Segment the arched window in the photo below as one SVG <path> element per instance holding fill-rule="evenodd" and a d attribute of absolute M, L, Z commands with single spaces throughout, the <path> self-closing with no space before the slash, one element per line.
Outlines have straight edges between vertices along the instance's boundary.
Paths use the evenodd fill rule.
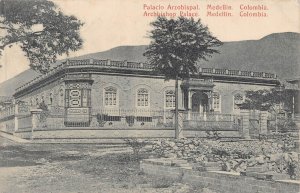
<path fill-rule="evenodd" d="M 140 107 L 148 107 L 149 105 L 149 101 L 150 99 L 148 90 L 144 88 L 140 88 L 142 89 L 138 89 L 137 94 L 137 106 Z"/>
<path fill-rule="evenodd" d="M 49 105 L 52 105 L 53 103 L 53 94 L 51 92 L 49 95 Z"/>
<path fill-rule="evenodd" d="M 37 96 L 36 101 L 36 106 L 40 105 L 39 104 L 39 98 Z"/>
<path fill-rule="evenodd" d="M 173 90 L 167 90 L 165 93 L 165 107 L 168 108 L 174 108 L 175 106 L 175 91 Z"/>
<path fill-rule="evenodd" d="M 214 111 L 219 111 L 220 113 L 221 109 L 221 97 L 219 93 L 217 92 L 213 92 L 213 107 Z"/>
<path fill-rule="evenodd" d="M 107 87 L 106 89 L 105 87 L 104 94 L 104 105 L 107 106 L 117 106 L 117 89 L 113 87 Z"/>
<path fill-rule="evenodd" d="M 44 97 L 44 95 L 42 95 L 41 98 L 41 103 L 44 103 L 45 102 Z"/>
<path fill-rule="evenodd" d="M 61 89 L 59 91 L 59 96 L 58 105 L 60 106 L 64 106 L 64 91 L 65 90 Z"/>
<path fill-rule="evenodd" d="M 244 96 L 240 93 L 236 93 L 238 94 L 235 94 L 233 99 L 234 101 L 233 100 L 234 109 L 239 109 L 239 104 L 242 104 L 244 101 Z"/>

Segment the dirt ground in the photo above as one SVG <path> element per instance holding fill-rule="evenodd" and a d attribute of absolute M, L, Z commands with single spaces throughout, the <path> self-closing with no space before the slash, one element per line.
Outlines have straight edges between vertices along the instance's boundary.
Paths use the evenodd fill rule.
<path fill-rule="evenodd" d="M 129 192 L 127 193 L 144 192 L 210 192 L 205 190 L 193 187 L 166 179 L 162 179 L 144 174 L 139 169 L 139 162 L 134 157 L 130 148 L 124 147 L 106 147 L 99 145 L 77 144 L 16 144 L 2 138 L 0 138 L 0 193 L 41 193 L 45 192 L 60 193 L 70 193 L 103 192 L 108 193 Z M 149 155 L 143 154 L 142 157 L 146 157 Z"/>

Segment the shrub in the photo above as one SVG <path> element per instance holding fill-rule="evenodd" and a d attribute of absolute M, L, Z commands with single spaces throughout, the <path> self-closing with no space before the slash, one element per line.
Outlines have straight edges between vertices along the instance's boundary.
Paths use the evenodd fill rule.
<path fill-rule="evenodd" d="M 209 139 L 219 140 L 221 138 L 221 134 L 219 132 L 215 131 L 206 131 L 206 137 Z"/>
<path fill-rule="evenodd" d="M 126 121 L 129 126 L 133 126 L 134 125 L 135 117 L 136 116 L 126 116 Z"/>
<path fill-rule="evenodd" d="M 140 159 L 139 154 L 143 147 L 144 148 L 148 143 L 148 142 L 144 140 L 133 138 L 129 139 L 125 139 L 126 144 L 130 146 L 132 148 L 135 159 L 138 160 Z"/>
<path fill-rule="evenodd" d="M 298 128 L 296 124 L 293 120 L 289 119 L 281 119 L 283 120 L 279 120 L 277 125 L 279 133 L 280 132 L 281 132 L 285 133 L 289 131 L 296 131 Z"/>
<path fill-rule="evenodd" d="M 103 127 L 104 125 L 107 121 L 108 115 L 106 114 L 101 114 L 99 113 L 95 116 L 97 117 L 97 121 L 100 127 Z"/>
<path fill-rule="evenodd" d="M 41 115 L 40 113 L 39 121 L 42 127 L 46 128 L 47 126 L 46 121 L 50 114 L 49 109 L 48 111 L 48 106 L 44 103 L 46 102 L 41 102 L 38 107 L 38 108 L 42 110 Z"/>

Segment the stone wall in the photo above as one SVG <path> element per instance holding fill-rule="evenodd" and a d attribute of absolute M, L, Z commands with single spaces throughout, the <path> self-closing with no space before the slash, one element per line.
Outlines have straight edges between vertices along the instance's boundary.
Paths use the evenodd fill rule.
<path fill-rule="evenodd" d="M 140 138 L 159 138 L 157 137 L 168 138 L 176 136 L 174 130 L 169 130 L 163 129 L 159 130 L 147 129 L 148 130 L 140 129 L 131 129 L 133 130 L 125 129 L 83 129 L 77 128 L 79 129 L 71 128 L 73 129 L 68 129 L 46 130 L 42 130 L 38 129 L 33 131 L 33 138 L 36 139 L 122 139 L 135 137 Z M 28 139 L 31 135 L 31 131 L 27 131 L 25 132 L 18 132 L 15 134 L 22 138 Z"/>
<path fill-rule="evenodd" d="M 137 128 L 128 129 L 102 128 L 95 128 L 97 129 L 87 128 L 84 129 L 80 128 L 61 128 L 39 128 L 34 130 L 33 133 L 35 139 L 93 139 L 97 138 L 98 139 L 117 139 L 134 138 L 132 137 L 141 138 L 175 138 L 175 129 L 167 129 L 163 128 L 159 129 L 145 129 L 141 128 L 137 129 Z M 183 136 L 188 137 L 205 137 L 207 136 L 206 132 L 202 131 L 193 131 L 183 130 Z M 238 138 L 240 137 L 239 132 L 229 131 L 224 132 L 219 132 L 221 137 Z M 29 138 L 31 135 L 31 129 L 22 129 L 16 132 L 19 137 L 24 138 Z"/>
<path fill-rule="evenodd" d="M 8 119 L 2 120 L 0 122 L 0 130 L 5 132 L 12 133 L 15 131 L 15 116 L 11 116 L 7 118 Z"/>
<path fill-rule="evenodd" d="M 221 193 L 286 193 L 299 193 L 300 189 L 300 183 L 296 181 L 283 181 L 269 180 L 271 181 L 256 179 L 252 177 L 241 176 L 237 173 L 224 172 L 220 171 L 192 171 L 194 170 L 169 165 L 165 164 L 154 164 L 151 162 L 146 160 L 142 160 L 140 166 L 141 170 L 147 174 L 170 178 L 194 185 L 202 187 L 206 187 L 214 191 Z"/>

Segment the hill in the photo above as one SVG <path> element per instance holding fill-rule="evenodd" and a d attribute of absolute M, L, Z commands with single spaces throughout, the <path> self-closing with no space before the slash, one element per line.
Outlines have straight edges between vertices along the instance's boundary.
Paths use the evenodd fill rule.
<path fill-rule="evenodd" d="M 281 79 L 291 78 L 300 76 L 299 66 L 300 66 L 300 33 L 285 32 L 287 33 L 274 33 L 257 40 L 252 40 L 229 42 L 225 42 L 219 50 L 221 54 L 216 54 L 207 61 L 199 61 L 198 64 L 203 67 L 208 67 L 223 68 L 245 70 L 260 71 L 276 73 Z M 147 46 L 145 44 L 140 46 L 121 46 L 102 52 L 89 54 L 74 58 L 75 59 L 82 59 L 87 58 L 102 59 L 123 60 L 141 62 L 147 61 L 143 54 Z M 14 89 L 37 76 L 39 74 L 31 70 L 26 70 L 18 75 L 0 84 L 0 96 L 9 96 L 14 93 Z"/>

